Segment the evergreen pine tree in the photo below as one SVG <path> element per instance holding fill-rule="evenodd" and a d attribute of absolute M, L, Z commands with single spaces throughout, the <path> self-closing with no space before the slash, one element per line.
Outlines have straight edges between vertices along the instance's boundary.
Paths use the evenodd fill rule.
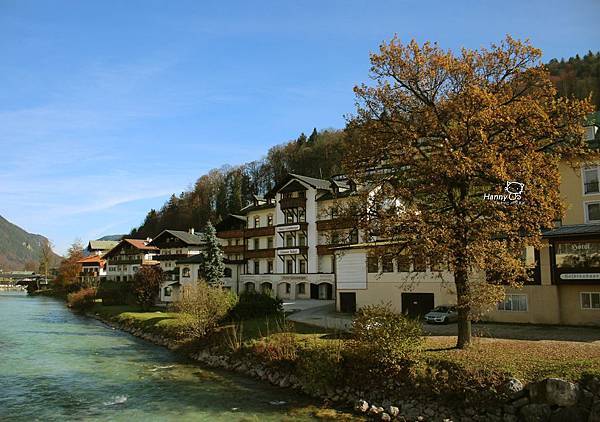
<path fill-rule="evenodd" d="M 314 128 L 311 134 L 308 139 L 308 144 L 314 144 L 316 141 L 318 137 L 318 133 L 316 128 Z"/>
<path fill-rule="evenodd" d="M 219 242 L 216 236 L 216 231 L 214 227 L 209 221 L 207 224 L 205 231 L 205 235 L 207 244 L 206 249 L 203 253 L 202 274 L 206 282 L 211 285 L 221 285 L 224 271 L 223 257 Z"/>

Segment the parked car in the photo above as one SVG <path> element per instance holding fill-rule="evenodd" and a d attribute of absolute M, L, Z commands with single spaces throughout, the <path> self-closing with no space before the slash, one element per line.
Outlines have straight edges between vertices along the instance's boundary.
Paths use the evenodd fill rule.
<path fill-rule="evenodd" d="M 445 323 L 456 322 L 458 318 L 458 314 L 455 306 L 449 305 L 442 306 L 438 306 L 426 314 L 425 315 L 425 321 L 428 323 Z"/>

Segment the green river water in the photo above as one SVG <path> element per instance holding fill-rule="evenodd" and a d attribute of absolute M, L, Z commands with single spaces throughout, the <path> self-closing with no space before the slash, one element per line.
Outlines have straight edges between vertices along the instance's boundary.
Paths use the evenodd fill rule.
<path fill-rule="evenodd" d="M 224 372 L 203 369 L 165 349 L 145 342 L 125 333 L 110 328 L 97 321 L 71 313 L 60 300 L 42 297 L 30 297 L 21 293 L 0 292 L 0 420 L 32 421 L 76 420 L 153 421 L 299 421 L 312 419 L 306 408 L 311 402 L 291 391 L 273 388 L 263 383 Z"/>

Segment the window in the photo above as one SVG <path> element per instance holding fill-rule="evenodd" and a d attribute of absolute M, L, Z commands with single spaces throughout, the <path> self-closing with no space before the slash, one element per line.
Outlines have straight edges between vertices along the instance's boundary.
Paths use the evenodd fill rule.
<path fill-rule="evenodd" d="M 267 224 L 269 227 L 273 226 L 273 215 L 269 214 L 267 217 Z"/>
<path fill-rule="evenodd" d="M 281 194 L 281 198 L 284 199 L 291 198 L 292 196 L 292 192 L 285 192 Z"/>
<path fill-rule="evenodd" d="M 409 272 L 410 270 L 410 257 L 406 255 L 398 255 L 397 258 L 397 271 L 400 272 Z"/>
<path fill-rule="evenodd" d="M 298 211 L 298 222 L 305 222 L 306 220 L 306 214 L 304 209 L 303 208 L 299 208 Z"/>
<path fill-rule="evenodd" d="M 268 237 L 267 240 L 267 248 L 271 249 L 275 246 L 274 245 L 273 237 Z"/>
<path fill-rule="evenodd" d="M 260 216 L 255 216 L 254 219 L 254 228 L 259 228 L 260 226 Z"/>
<path fill-rule="evenodd" d="M 415 272 L 425 272 L 427 266 L 425 257 L 421 255 L 418 255 L 413 257 L 413 267 Z"/>
<path fill-rule="evenodd" d="M 389 273 L 394 271 L 394 269 L 393 260 L 391 256 L 384 256 L 382 259 L 382 271 L 385 273 Z"/>
<path fill-rule="evenodd" d="M 133 266 L 132 268 L 133 272 L 137 272 L 139 268 L 138 266 Z"/>
<path fill-rule="evenodd" d="M 267 273 L 272 274 L 273 272 L 273 262 L 274 261 L 270 260 L 268 261 L 267 262 Z"/>
<path fill-rule="evenodd" d="M 599 166 L 592 166 L 590 167 L 584 167 L 583 170 L 584 190 L 584 194 L 589 194 L 600 193 L 599 180 L 600 180 L 599 175 Z"/>
<path fill-rule="evenodd" d="M 582 242 L 566 242 L 556 243 L 555 248 L 555 255 L 556 267 L 559 269 L 575 269 L 597 271 L 600 269 L 600 242 Z"/>
<path fill-rule="evenodd" d="M 185 277 L 190 277 L 190 268 L 186 267 L 184 268 L 183 268 L 182 272 L 182 276 Z"/>
<path fill-rule="evenodd" d="M 258 261 L 254 261 L 254 269 L 253 273 L 255 274 L 259 274 L 260 272 L 260 262 Z"/>
<path fill-rule="evenodd" d="M 224 271 L 224 277 L 227 278 L 231 278 L 232 276 L 232 272 L 231 268 L 225 268 Z"/>
<path fill-rule="evenodd" d="M 303 234 L 299 234 L 298 237 L 298 242 L 299 246 L 306 246 L 306 236 Z"/>
<path fill-rule="evenodd" d="M 354 229 L 349 232 L 349 234 L 348 239 L 350 244 L 354 244 L 358 243 L 359 240 L 358 235 L 358 230 Z"/>
<path fill-rule="evenodd" d="M 580 294 L 581 298 L 581 308 L 591 310 L 600 310 L 600 292 L 583 292 Z"/>
<path fill-rule="evenodd" d="M 168 286 L 164 288 L 164 294 L 163 292 L 164 297 L 170 297 L 172 294 L 172 288 L 169 286 Z"/>
<path fill-rule="evenodd" d="M 379 272 L 378 261 L 378 257 L 374 256 L 370 256 L 369 258 L 368 256 L 367 263 L 368 273 L 377 273 Z"/>
<path fill-rule="evenodd" d="M 232 246 L 232 242 L 231 239 L 228 239 L 227 242 L 227 246 Z"/>
<path fill-rule="evenodd" d="M 254 250 L 256 250 L 260 249 L 260 240 L 259 238 L 255 238 L 253 241 L 253 246 Z"/>
<path fill-rule="evenodd" d="M 526 312 L 528 309 L 527 298 L 527 294 L 506 294 L 504 301 L 498 302 L 497 309 L 501 311 Z"/>
<path fill-rule="evenodd" d="M 286 234 L 286 247 L 293 247 L 294 245 L 294 236 L 288 234 L 287 236 Z"/>
<path fill-rule="evenodd" d="M 446 268 L 446 261 L 443 257 L 439 256 L 431 256 L 430 261 L 431 271 L 438 272 L 444 271 Z"/>
<path fill-rule="evenodd" d="M 287 260 L 286 263 L 286 273 L 288 274 L 292 274 L 294 273 L 293 264 L 294 264 L 292 260 Z"/>
<path fill-rule="evenodd" d="M 306 284 L 304 283 L 302 283 L 298 285 L 298 293 L 301 294 L 305 294 Z"/>
<path fill-rule="evenodd" d="M 294 222 L 294 218 L 293 214 L 291 210 L 285 210 L 285 220 L 286 224 L 289 224 Z"/>
<path fill-rule="evenodd" d="M 299 271 L 301 274 L 305 274 L 307 271 L 307 264 L 305 260 L 300 260 L 299 263 L 299 267 L 300 267 Z"/>
<path fill-rule="evenodd" d="M 285 293 L 288 294 L 291 292 L 291 284 L 289 283 L 285 283 Z"/>
<path fill-rule="evenodd" d="M 297 193 L 297 197 L 300 198 L 306 198 L 306 191 L 298 191 Z"/>
<path fill-rule="evenodd" d="M 585 216 L 586 222 L 596 222 L 600 221 L 600 202 L 587 202 L 589 203 L 585 203 Z"/>

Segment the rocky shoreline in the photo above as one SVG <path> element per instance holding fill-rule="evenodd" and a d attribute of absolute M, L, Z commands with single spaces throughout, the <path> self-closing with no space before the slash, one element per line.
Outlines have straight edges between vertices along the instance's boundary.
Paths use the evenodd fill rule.
<path fill-rule="evenodd" d="M 491 407 L 480 407 L 473 403 L 457 403 L 450 405 L 414 398 L 392 401 L 384 398 L 378 392 L 366 392 L 348 387 L 316 391 L 307 387 L 295 375 L 274 370 L 251 360 L 220 354 L 215 350 L 207 348 L 192 354 L 188 357 L 211 368 L 225 369 L 268 382 L 273 385 L 283 388 L 291 388 L 328 403 L 343 406 L 352 406 L 356 413 L 374 420 L 407 422 L 415 421 L 472 422 L 484 421 L 497 422 L 600 422 L 600 378 L 590 378 L 578 383 L 555 378 L 550 378 L 524 386 L 518 379 L 507 380 L 498 393 L 498 404 Z M 116 329 L 127 332 L 139 338 L 173 350 L 178 349 L 178 344 L 174 341 L 157 334 L 147 332 L 140 328 L 104 318 L 97 314 L 87 314 Z M 394 388 L 394 380 L 389 380 L 384 382 L 387 389 Z"/>

